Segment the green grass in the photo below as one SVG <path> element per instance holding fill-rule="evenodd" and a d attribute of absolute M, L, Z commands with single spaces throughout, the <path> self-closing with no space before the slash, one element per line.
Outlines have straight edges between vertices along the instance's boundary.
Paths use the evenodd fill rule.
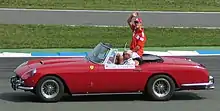
<path fill-rule="evenodd" d="M 48 49 L 0 49 L 0 53 L 3 52 L 18 52 L 22 53 L 37 52 L 87 52 L 92 50 L 92 48 L 73 48 L 75 49 L 69 48 L 50 48 Z M 145 47 L 144 51 L 166 51 L 171 50 L 176 51 L 174 50 L 179 51 L 188 51 L 203 50 L 220 50 L 220 46 L 217 46 L 213 47 Z M 120 51 L 124 51 L 124 48 L 116 48 Z"/>
<path fill-rule="evenodd" d="M 0 24 L 0 49 L 8 49 L 31 48 L 35 49 L 42 48 L 92 48 L 100 42 L 106 42 L 110 43 L 115 47 L 123 47 L 126 42 L 129 44 L 131 39 L 132 33 L 128 27 L 110 27 L 106 28 L 100 27 L 90 27 L 82 26 L 74 27 L 70 26 L 52 25 L 6 25 Z M 148 40 L 145 47 L 174 47 L 195 46 L 220 46 L 220 29 L 183 29 L 161 28 L 145 28 L 145 32 L 148 36 Z"/>
<path fill-rule="evenodd" d="M 220 11 L 220 1 L 218 0 L 0 0 L 0 7 L 9 8 L 9 7 L 14 8 L 37 8 L 58 9 L 93 9 L 104 10 L 102 9 L 109 10 L 163 10 L 184 11 Z"/>

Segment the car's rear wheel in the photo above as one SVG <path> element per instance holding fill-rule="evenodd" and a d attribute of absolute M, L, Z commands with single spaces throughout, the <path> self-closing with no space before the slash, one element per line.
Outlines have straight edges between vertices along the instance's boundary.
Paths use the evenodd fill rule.
<path fill-rule="evenodd" d="M 161 101 L 165 101 L 170 100 L 171 96 L 172 97 L 175 90 L 175 83 L 169 76 L 165 75 L 158 75 L 151 77 L 147 83 L 147 86 L 145 90 L 145 93 L 148 98 L 149 96 L 151 100 Z"/>
<path fill-rule="evenodd" d="M 47 77 L 43 77 L 38 83 L 36 87 L 36 95 L 42 100 L 46 102 L 55 102 L 59 101 L 62 97 L 64 93 L 64 86 L 62 82 L 59 78 L 52 76 L 45 76 Z"/>

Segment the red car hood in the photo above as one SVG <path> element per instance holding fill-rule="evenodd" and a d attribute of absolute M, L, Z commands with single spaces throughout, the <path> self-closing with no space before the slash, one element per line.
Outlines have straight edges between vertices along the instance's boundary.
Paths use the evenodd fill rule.
<path fill-rule="evenodd" d="M 60 58 L 48 58 L 38 59 L 37 61 L 42 63 L 40 64 L 52 64 L 56 63 L 71 62 L 77 62 L 86 60 L 82 57 L 77 57 L 67 58 L 64 57 Z M 34 62 L 32 61 L 28 62 L 30 63 Z"/>
<path fill-rule="evenodd" d="M 64 67 L 71 66 L 67 63 L 71 63 L 73 65 L 78 65 L 82 64 L 80 65 L 90 62 L 85 59 L 87 58 L 81 57 L 60 57 L 58 58 L 45 58 L 29 60 L 26 64 L 22 64 L 18 67 L 15 70 L 16 73 L 23 78 L 26 78 L 28 72 L 29 72 L 36 68 L 46 67 L 48 66 L 50 67 L 52 65 L 57 67 L 62 66 Z"/>
<path fill-rule="evenodd" d="M 55 64 L 64 63 L 73 62 L 83 64 L 81 63 L 89 62 L 85 59 L 87 58 L 81 57 L 58 57 L 58 58 L 56 57 L 54 58 L 45 58 L 30 60 L 28 62 L 28 66 L 29 64 L 30 68 L 36 67 L 36 65 L 46 65 Z"/>

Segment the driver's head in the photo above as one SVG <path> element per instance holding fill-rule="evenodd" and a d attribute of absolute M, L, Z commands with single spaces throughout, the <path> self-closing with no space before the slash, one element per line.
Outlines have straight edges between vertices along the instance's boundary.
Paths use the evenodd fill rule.
<path fill-rule="evenodd" d="M 125 51 L 123 52 L 123 56 L 124 60 L 126 60 L 130 58 L 131 58 L 132 54 L 132 51 L 130 50 Z"/>
<path fill-rule="evenodd" d="M 142 19 L 140 18 L 135 18 L 134 23 L 137 29 L 138 28 L 142 28 L 140 27 L 144 24 L 142 24 Z"/>

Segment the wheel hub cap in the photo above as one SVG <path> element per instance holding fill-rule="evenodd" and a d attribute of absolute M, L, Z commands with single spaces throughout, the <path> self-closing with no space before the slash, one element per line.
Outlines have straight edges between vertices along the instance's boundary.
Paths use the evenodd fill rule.
<path fill-rule="evenodd" d="M 163 97 L 167 95 L 170 91 L 171 85 L 170 87 L 169 81 L 163 78 L 159 78 L 161 79 L 157 79 L 153 84 L 153 91 L 155 95 L 159 97 Z"/>
<path fill-rule="evenodd" d="M 47 80 L 44 82 L 43 83 L 41 87 L 41 91 L 42 95 L 46 98 L 54 98 L 56 95 L 57 97 L 57 95 L 59 92 L 59 87 L 58 83 L 54 80 Z"/>

